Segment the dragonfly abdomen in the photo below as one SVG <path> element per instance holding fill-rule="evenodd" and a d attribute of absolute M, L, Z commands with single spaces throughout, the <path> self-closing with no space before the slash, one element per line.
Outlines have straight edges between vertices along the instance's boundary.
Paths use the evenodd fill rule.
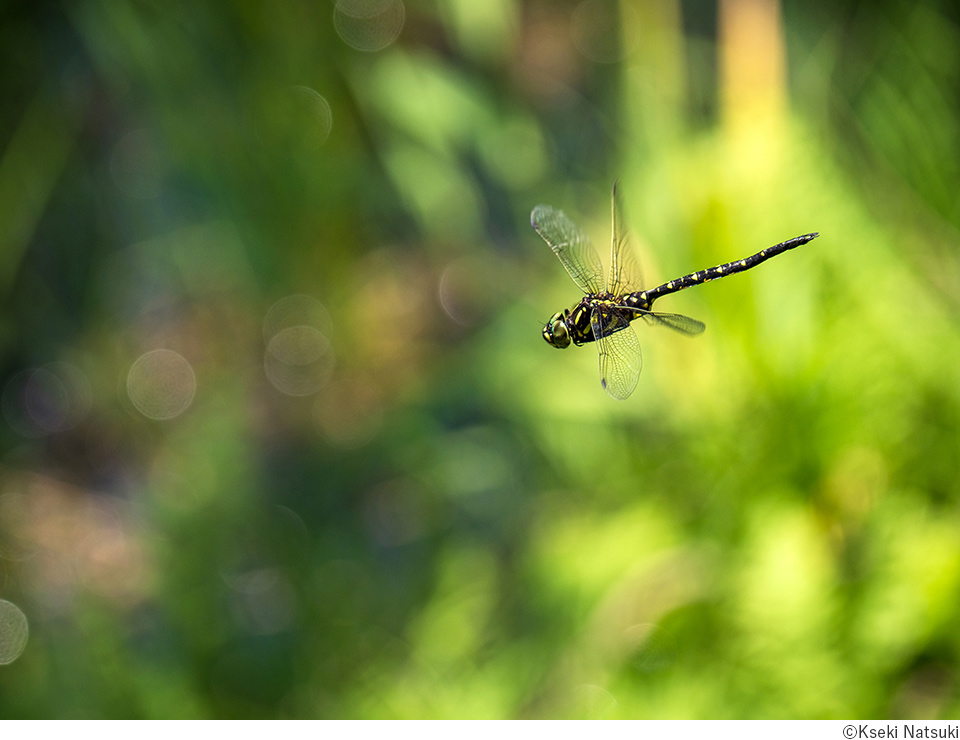
<path fill-rule="evenodd" d="M 650 291 L 640 291 L 623 296 L 622 303 L 627 306 L 645 311 L 650 311 L 653 300 L 649 295 Z"/>
<path fill-rule="evenodd" d="M 819 233 L 810 233 L 780 243 L 748 257 L 689 274 L 668 282 L 653 289 L 635 294 L 640 302 L 646 302 L 647 305 L 638 305 L 638 307 L 649 310 L 655 300 L 666 295 L 697 285 L 734 274 L 746 271 L 784 252 L 802 245 L 817 237 Z"/>

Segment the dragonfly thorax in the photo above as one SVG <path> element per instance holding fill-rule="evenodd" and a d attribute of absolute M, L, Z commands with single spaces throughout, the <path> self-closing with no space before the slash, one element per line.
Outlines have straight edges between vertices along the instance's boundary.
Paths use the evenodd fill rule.
<path fill-rule="evenodd" d="M 627 304 L 623 297 L 619 298 L 607 293 L 598 293 L 585 295 L 579 303 L 571 308 L 554 314 L 544 327 L 543 334 L 545 341 L 556 348 L 566 348 L 572 343 L 579 346 L 596 340 L 593 325 L 594 312 L 599 312 L 599 326 L 602 335 L 623 329 L 635 318 L 635 314 L 618 310 Z"/>

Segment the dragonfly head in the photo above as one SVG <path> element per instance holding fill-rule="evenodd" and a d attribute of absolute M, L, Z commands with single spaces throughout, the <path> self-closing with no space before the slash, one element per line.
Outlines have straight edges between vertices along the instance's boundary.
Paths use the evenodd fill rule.
<path fill-rule="evenodd" d="M 555 313 L 544 327 L 542 333 L 546 342 L 554 347 L 562 349 L 568 347 L 571 341 L 570 335 L 566 321 L 566 311 Z"/>

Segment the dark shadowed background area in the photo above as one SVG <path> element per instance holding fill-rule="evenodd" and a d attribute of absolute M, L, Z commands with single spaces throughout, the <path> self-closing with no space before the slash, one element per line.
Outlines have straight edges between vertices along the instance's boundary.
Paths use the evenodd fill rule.
<path fill-rule="evenodd" d="M 4 3 L 0 24 L 0 717 L 625 718 L 950 718 L 960 714 L 960 18 L 953 2 L 374 0 L 205 3 L 141 0 Z M 601 390 L 594 345 L 557 352 L 539 334 L 549 315 L 580 300 L 579 291 L 528 223 L 534 204 L 561 207 L 608 251 L 610 183 L 617 177 L 647 287 L 816 230 L 822 237 L 749 272 L 665 298 L 656 308 L 702 319 L 709 329 L 697 340 L 639 323 L 645 368 L 634 396 L 616 403 Z"/>

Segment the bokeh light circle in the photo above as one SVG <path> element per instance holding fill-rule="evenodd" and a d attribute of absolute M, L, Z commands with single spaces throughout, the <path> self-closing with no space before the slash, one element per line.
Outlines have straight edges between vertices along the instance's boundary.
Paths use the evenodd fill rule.
<path fill-rule="evenodd" d="M 281 361 L 287 364 L 304 365 L 314 362 L 327 353 L 330 347 L 329 339 L 313 326 L 299 325 L 286 328 L 274 335 L 270 340 L 267 347 L 267 351 Z"/>
<path fill-rule="evenodd" d="M 326 308 L 317 300 L 309 296 L 301 294 L 294 294 L 283 298 L 274 303 L 265 315 L 263 326 L 264 339 L 269 344 L 276 335 L 285 329 L 296 326 L 310 326 L 316 328 L 321 334 L 330 337 L 332 329 L 332 320 Z"/>
<path fill-rule="evenodd" d="M 49 432 L 61 431 L 74 427 L 87 416 L 92 405 L 92 394 L 90 384 L 83 372 L 74 365 L 64 362 L 54 362 L 46 365 L 33 372 L 25 389 L 25 405 L 32 419 L 39 425 Z"/>
<path fill-rule="evenodd" d="M 130 399 L 134 405 L 143 415 L 156 420 L 166 420 L 176 417 L 185 411 L 192 402 L 196 389 L 196 380 L 194 372 L 189 362 L 179 354 L 170 350 L 157 349 L 143 355 L 132 365 L 127 378 L 127 391 Z"/>
<path fill-rule="evenodd" d="M 371 52 L 381 50 L 394 42 L 401 32 L 405 18 L 405 9 L 401 0 L 337 0 L 334 12 L 334 26 L 343 41 L 355 49 Z"/>
<path fill-rule="evenodd" d="M 264 359 L 264 371 L 269 381 L 278 391 L 291 396 L 306 396 L 313 395 L 327 383 L 332 375 L 334 364 L 334 354 L 329 350 L 316 356 L 314 360 L 302 363 L 286 362 L 278 357 L 274 349 L 275 342 L 270 343 Z M 310 327 L 294 327 L 294 329 L 310 329 Z"/>
<path fill-rule="evenodd" d="M 296 86 L 294 90 L 295 99 L 299 105 L 300 111 L 310 124 L 309 131 L 316 134 L 317 143 L 323 143 L 328 137 L 331 131 L 333 121 L 331 108 L 327 100 L 314 89 L 304 86 Z"/>
<path fill-rule="evenodd" d="M 315 393 L 327 384 L 333 372 L 335 357 L 329 337 L 332 330 L 332 321 L 325 307 L 316 299 L 303 295 L 292 295 L 277 301 L 268 311 L 264 320 L 264 338 L 266 342 L 266 350 L 264 356 L 264 371 L 271 384 L 282 393 L 293 396 L 307 396 Z"/>
<path fill-rule="evenodd" d="M 289 580 L 281 570 L 276 568 L 259 568 L 246 572 L 224 577 L 234 592 L 231 599 L 234 611 L 239 621 L 249 633 L 264 635 L 276 634 L 288 629 L 292 622 L 294 609 L 295 596 Z"/>
<path fill-rule="evenodd" d="M 498 266 L 487 257 L 478 254 L 452 260 L 442 271 L 437 283 L 437 294 L 439 303 L 445 312 L 453 321 L 464 326 L 471 326 L 483 322 L 486 316 L 500 300 L 510 294 L 510 287 L 506 282 Z"/>
<path fill-rule="evenodd" d="M 69 407 L 69 399 L 65 385 L 55 374 L 44 368 L 39 368 L 29 375 L 23 389 L 23 405 L 32 420 L 46 431 L 53 431 L 61 427 L 65 424 Z"/>
<path fill-rule="evenodd" d="M 82 371 L 69 363 L 55 361 L 40 368 L 24 370 L 14 375 L 8 382 L 3 391 L 0 407 L 7 423 L 19 434 L 26 437 L 35 438 L 74 427 L 87 416 L 92 404 L 92 396 L 89 382 Z"/>
<path fill-rule="evenodd" d="M 28 639 L 29 631 L 28 620 L 22 611 L 14 604 L 8 601 L 0 599 L 0 665 L 5 665 L 13 662 L 19 657 L 25 648 Z"/>
<path fill-rule="evenodd" d="M 11 428 L 21 436 L 29 438 L 36 438 L 44 435 L 47 431 L 35 422 L 30 415 L 26 404 L 27 389 L 33 370 L 27 370 L 16 373 L 9 379 L 4 388 L 0 402 L 4 419 Z"/>

